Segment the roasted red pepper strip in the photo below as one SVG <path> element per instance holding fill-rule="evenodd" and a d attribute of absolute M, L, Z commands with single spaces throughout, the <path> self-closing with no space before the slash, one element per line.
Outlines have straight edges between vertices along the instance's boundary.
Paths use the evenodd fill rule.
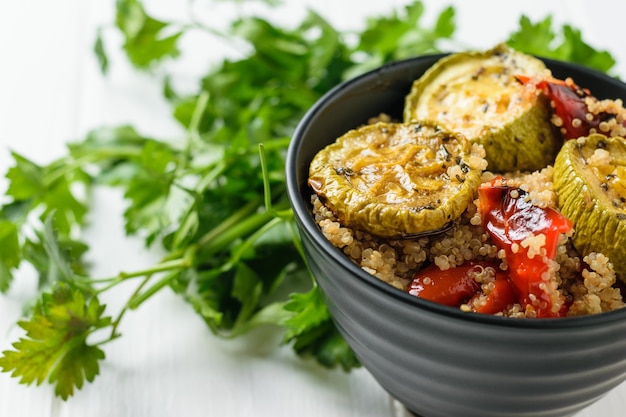
<path fill-rule="evenodd" d="M 485 261 L 483 262 L 467 262 L 461 265 L 442 271 L 438 266 L 433 264 L 416 273 L 414 276 L 408 291 L 410 294 L 442 304 L 455 307 L 459 307 L 466 302 L 472 311 L 487 314 L 493 314 L 504 311 L 507 307 L 517 302 L 517 294 L 509 282 L 507 273 L 499 269 L 498 263 Z M 476 275 L 481 273 L 483 269 L 489 267 L 494 269 L 495 275 L 494 289 L 486 296 L 482 296 L 480 284 L 475 279 Z"/>
<path fill-rule="evenodd" d="M 476 265 L 472 263 L 467 264 L 443 271 L 438 266 L 433 264 L 416 273 L 408 290 L 410 294 L 445 305 L 457 307 L 472 297 L 480 290 L 480 286 L 475 280 L 472 272 Z"/>
<path fill-rule="evenodd" d="M 489 183 L 482 184 L 479 190 L 479 206 L 484 228 L 488 231 L 498 248 L 504 250 L 509 268 L 509 277 L 518 295 L 520 304 L 528 311 L 534 310 L 536 317 L 558 317 L 566 313 L 566 304 L 563 295 L 554 289 L 542 278 L 542 274 L 550 269 L 545 259 L 554 259 L 560 234 L 568 232 L 572 229 L 572 222 L 554 209 L 535 206 L 523 197 L 527 194 L 521 189 L 505 185 L 503 178 L 497 178 Z M 528 250 L 533 246 L 525 247 L 527 243 L 526 238 L 543 234 L 545 241 L 542 246 L 546 253 L 536 255 Z"/>
<path fill-rule="evenodd" d="M 591 113 L 585 100 L 587 97 L 594 98 L 589 90 L 580 87 L 574 83 L 571 79 L 563 80 L 554 78 L 542 79 L 538 80 L 524 75 L 519 75 L 515 77 L 524 84 L 533 84 L 544 94 L 551 100 L 555 113 L 562 121 L 560 128 L 565 140 L 578 138 L 582 136 L 588 136 L 592 129 L 597 132 L 601 122 L 613 116 L 604 113 L 596 114 Z"/>
<path fill-rule="evenodd" d="M 499 267 L 494 267 L 495 275 L 494 287 L 489 294 L 484 297 L 477 295 L 467 303 L 474 312 L 486 314 L 494 314 L 503 312 L 510 306 L 518 302 L 518 296 L 509 279 L 508 273 L 499 269 Z"/>

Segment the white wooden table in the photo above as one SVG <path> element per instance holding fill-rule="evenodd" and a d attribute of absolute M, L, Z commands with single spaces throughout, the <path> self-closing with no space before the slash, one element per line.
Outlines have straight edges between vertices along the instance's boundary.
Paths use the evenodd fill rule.
<path fill-rule="evenodd" d="M 316 364 L 296 358 L 289 347 L 277 348 L 280 335 L 267 331 L 258 331 L 237 341 L 222 341 L 213 336 L 189 306 L 167 290 L 125 318 L 121 329 L 123 337 L 105 347 L 107 357 L 95 382 L 86 386 L 66 403 L 54 397 L 49 386 L 24 387 L 6 374 L 0 374 L 0 416 L 23 417 L 48 417 L 273 416 L 318 416 L 391 417 L 405 414 L 363 369 L 350 373 L 323 370 Z M 1 0 L 0 5 L 0 171 L 3 175 L 9 162 L 8 147 L 44 164 L 63 153 L 64 142 L 81 138 L 92 127 L 130 122 L 145 133 L 163 137 L 178 135 L 180 130 L 171 118 L 157 84 L 147 76 L 131 70 L 116 50 L 113 54 L 111 74 L 106 78 L 101 77 L 91 50 L 96 26 L 113 20 L 113 0 Z M 522 12 L 534 20 L 553 14 L 556 23 L 568 22 L 581 29 L 586 40 L 597 47 L 609 49 L 619 60 L 617 71 L 626 79 L 626 50 L 624 34 L 625 2 L 610 0 L 473 0 L 426 1 L 427 19 L 448 3 L 457 7 L 458 37 L 470 46 L 488 49 L 516 28 Z M 94 225 L 88 231 L 95 276 L 106 276 L 152 264 L 159 256 L 143 249 L 141 242 L 124 238 L 120 214 L 124 207 L 120 196 L 110 191 L 96 194 L 97 207 L 93 215 Z M 408 1 L 368 2 L 359 0 L 309 1 L 285 0 L 289 7 L 280 18 L 298 18 L 308 3 L 340 28 L 360 27 L 366 16 L 387 11 Z M 34 284 L 34 274 L 25 267 L 11 293 L 0 297 L 0 349 L 7 349 L 20 333 L 14 325 Z M 620 417 L 626 415 L 626 383 L 581 413 L 579 417 Z M 210 48 L 194 37 L 183 46 L 198 53 L 184 59 L 179 69 L 182 78 L 193 82 L 206 68 Z M 182 14 L 184 1 L 146 1 L 150 11 L 169 20 Z M 103 300 L 114 308 L 127 289 L 121 288 Z M 217 23 L 224 17 L 207 13 Z M 6 181 L 1 180 L 0 191 L 5 191 Z"/>

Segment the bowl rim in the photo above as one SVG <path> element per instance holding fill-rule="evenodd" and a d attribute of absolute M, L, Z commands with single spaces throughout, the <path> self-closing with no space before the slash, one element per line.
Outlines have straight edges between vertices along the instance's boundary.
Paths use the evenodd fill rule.
<path fill-rule="evenodd" d="M 349 271 L 362 283 L 373 288 L 392 301 L 405 303 L 415 308 L 465 322 L 514 328 L 535 329 L 561 329 L 581 327 L 592 327 L 597 325 L 626 319 L 626 307 L 617 310 L 582 316 L 532 319 L 507 317 L 470 312 L 464 312 L 459 309 L 416 297 L 398 289 L 361 269 L 324 237 L 311 215 L 310 204 L 305 201 L 302 194 L 302 185 L 297 182 L 298 167 L 296 162 L 303 136 L 311 122 L 337 94 L 349 89 L 354 85 L 376 76 L 376 74 L 399 66 L 408 66 L 426 60 L 436 60 L 450 53 L 434 53 L 417 56 L 388 63 L 341 82 L 322 95 L 304 115 L 296 126 L 287 150 L 285 167 L 286 173 L 287 193 L 297 222 L 305 232 L 323 252 Z M 609 75 L 580 64 L 540 57 L 547 65 L 549 69 L 551 65 L 570 67 L 600 81 L 620 87 L 626 91 L 626 84 Z"/>

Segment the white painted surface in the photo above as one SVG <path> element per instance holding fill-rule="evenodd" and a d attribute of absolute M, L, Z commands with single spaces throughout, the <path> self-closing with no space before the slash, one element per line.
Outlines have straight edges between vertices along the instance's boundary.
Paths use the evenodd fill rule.
<path fill-rule="evenodd" d="M 125 318 L 121 330 L 124 337 L 106 346 L 107 358 L 95 382 L 86 386 L 66 403 L 54 397 L 49 387 L 23 387 L 6 374 L 0 374 L 0 416 L 25 417 L 52 417 L 269 416 L 319 416 L 390 417 L 404 414 L 364 369 L 348 374 L 338 371 L 330 372 L 295 357 L 289 347 L 277 348 L 279 335 L 260 330 L 237 341 L 223 341 L 214 337 L 188 305 L 166 290 Z M 0 173 L 7 170 L 9 147 L 43 164 L 62 153 L 65 142 L 80 139 L 92 127 L 130 122 L 144 133 L 165 137 L 180 133 L 160 95 L 159 85 L 147 76 L 132 71 L 117 52 L 112 54 L 112 71 L 106 79 L 101 76 L 91 50 L 96 26 L 113 21 L 113 0 L 42 0 L 0 1 Z M 623 22 L 626 4 L 612 0 L 517 0 L 425 1 L 428 17 L 449 3 L 457 7 L 458 39 L 475 48 L 489 48 L 515 29 L 522 13 L 536 20 L 552 13 L 556 22 L 568 22 L 581 29 L 585 39 L 595 46 L 609 49 L 619 59 L 618 73 L 626 79 L 626 48 L 623 43 Z M 144 250 L 140 242 L 124 238 L 120 214 L 123 206 L 118 194 L 99 191 L 88 238 L 93 248 L 89 256 L 98 277 L 153 264 L 159 255 Z M 285 1 L 289 6 L 277 19 L 298 19 L 307 3 L 342 29 L 363 25 L 364 16 L 385 12 L 408 1 L 368 2 L 357 0 Z M 7 349 L 19 334 L 14 325 L 35 278 L 25 269 L 10 294 L 0 297 L 0 349 Z M 191 82 L 205 71 L 211 56 L 232 51 L 202 45 L 205 40 L 197 36 L 185 42 L 185 50 L 203 51 L 184 58 L 177 68 L 183 81 Z M 579 417 L 616 417 L 626 415 L 626 383 L 581 413 Z M 146 0 L 150 11 L 167 19 L 183 15 L 185 1 Z M 225 18 L 203 7 L 203 1 L 196 1 L 196 9 L 210 24 L 222 22 Z M 128 289 L 123 287 L 103 300 L 113 307 Z M 0 179 L 0 191 L 4 191 L 7 183 Z"/>

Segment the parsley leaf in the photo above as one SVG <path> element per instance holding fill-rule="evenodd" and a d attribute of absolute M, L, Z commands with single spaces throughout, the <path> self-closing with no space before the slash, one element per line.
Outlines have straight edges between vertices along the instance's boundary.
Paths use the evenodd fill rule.
<path fill-rule="evenodd" d="M 13 270 L 17 268 L 21 261 L 21 248 L 19 243 L 18 228 L 16 224 L 0 217 L 0 292 L 6 292 L 9 288 L 11 284 L 13 276 Z"/>
<path fill-rule="evenodd" d="M 27 333 L 12 345 L 15 350 L 4 351 L 0 361 L 0 366 L 3 372 L 11 372 L 13 377 L 20 377 L 20 382 L 29 385 L 33 383 L 39 385 L 46 380 L 55 385 L 55 393 L 65 400 L 72 395 L 75 388 L 81 389 L 85 381 L 92 381 L 99 372 L 99 361 L 105 358 L 104 352 L 98 346 L 88 344 L 87 337 L 94 331 L 111 325 L 110 317 L 103 317 L 104 308 L 95 297 L 87 301 L 82 293 L 65 285 L 59 285 L 50 293 L 44 293 L 35 309 L 35 314 L 28 320 L 21 321 L 17 324 Z"/>
<path fill-rule="evenodd" d="M 284 323 L 288 330 L 285 335 L 285 341 L 289 341 L 296 338 L 317 327 L 329 320 L 330 316 L 329 312 L 322 298 L 319 289 L 315 288 L 305 293 L 297 293 L 291 294 L 289 301 L 284 306 L 285 310 L 298 313 Z"/>
<path fill-rule="evenodd" d="M 96 35 L 96 40 L 94 44 L 93 50 L 96 57 L 100 65 L 100 69 L 103 74 L 107 74 L 109 66 L 109 62 L 108 57 L 106 53 L 103 38 L 103 28 L 98 28 Z"/>
<path fill-rule="evenodd" d="M 564 25 L 563 30 L 564 42 L 556 48 L 556 57 L 573 62 L 580 62 L 587 66 L 603 72 L 608 72 L 615 65 L 616 61 L 608 51 L 599 51 L 583 41 L 581 31 L 569 25 Z"/>
<path fill-rule="evenodd" d="M 17 201 L 25 201 L 37 197 L 45 190 L 45 186 L 43 182 L 44 173 L 44 169 L 40 166 L 15 152 L 10 155 L 16 164 L 7 171 L 6 177 L 9 181 L 9 186 L 5 195 L 12 197 Z"/>
<path fill-rule="evenodd" d="M 311 354 L 323 365 L 329 367 L 341 366 L 345 371 L 360 366 L 358 360 L 349 346 L 340 335 L 332 322 L 330 314 L 317 286 L 305 293 L 295 293 L 291 295 L 289 300 L 284 306 L 284 310 L 296 313 L 282 324 L 288 329 L 283 339 L 285 343 L 293 342 L 295 350 L 302 355 Z"/>
<path fill-rule="evenodd" d="M 369 59 L 351 72 L 349 76 L 353 76 L 360 72 L 374 68 L 387 62 L 440 51 L 440 44 L 442 40 L 451 38 L 456 28 L 454 21 L 455 13 L 452 7 L 445 8 L 438 16 L 434 27 L 429 28 L 421 23 L 425 8 L 423 2 L 417 1 L 406 6 L 403 13 L 393 12 L 391 16 L 367 19 L 367 27 L 360 36 L 360 41 L 354 52 L 366 53 Z"/>
<path fill-rule="evenodd" d="M 117 0 L 117 11 L 116 22 L 125 37 L 124 48 L 130 61 L 138 68 L 144 70 L 149 69 L 158 62 L 166 58 L 174 58 L 179 55 L 178 42 L 183 32 L 179 31 L 169 35 L 163 35 L 170 25 L 166 22 L 155 19 L 147 15 L 144 8 L 139 0 Z M 101 64 L 106 68 L 106 61 L 102 52 L 101 38 L 98 38 L 97 49 Z"/>
<path fill-rule="evenodd" d="M 519 22 L 520 26 L 518 30 L 512 33 L 507 41 L 509 46 L 520 51 L 539 56 L 573 62 L 577 62 L 603 72 L 607 72 L 617 63 L 608 51 L 598 51 L 583 40 L 580 30 L 574 28 L 570 25 L 563 25 L 559 34 L 554 30 L 551 15 L 534 24 L 527 16 L 522 16 Z"/>
<path fill-rule="evenodd" d="M 141 230 L 146 233 L 146 242 L 149 246 L 161 233 L 169 227 L 173 220 L 169 215 L 167 207 L 171 194 L 171 188 L 173 184 L 176 167 L 177 154 L 172 148 L 157 141 L 147 141 L 136 164 L 137 169 L 133 177 L 126 185 L 125 197 L 129 200 L 130 204 L 124 214 L 126 221 L 126 230 L 130 235 Z"/>
<path fill-rule="evenodd" d="M 88 276 L 88 267 L 83 258 L 89 248 L 87 244 L 79 240 L 68 237 L 55 236 L 56 242 L 53 246 L 48 242 L 52 239 L 50 227 L 46 227 L 44 231 L 40 230 L 35 231 L 35 236 L 27 238 L 22 246 L 23 260 L 31 264 L 39 275 L 38 284 L 39 289 L 46 290 L 52 287 L 61 277 L 67 281 L 72 281 L 74 276 Z M 56 265 L 63 264 L 60 268 Z M 61 276 L 60 271 L 64 271 Z"/>
<path fill-rule="evenodd" d="M 65 159 L 58 160 L 47 166 L 41 166 L 14 152 L 12 154 L 15 165 L 8 170 L 6 177 L 9 181 L 9 185 L 6 195 L 13 198 L 13 203 L 22 205 L 21 209 L 31 211 L 38 207 L 44 208 L 39 218 L 43 219 L 53 214 L 55 226 L 61 235 L 69 235 L 74 226 L 82 224 L 87 210 L 85 202 L 78 199 L 72 191 L 70 184 L 80 183 L 86 181 L 86 177 L 80 169 L 73 169 L 71 162 Z"/>
<path fill-rule="evenodd" d="M 508 39 L 507 44 L 513 48 L 533 55 L 544 56 L 548 54 L 553 54 L 553 48 L 550 47 L 555 39 L 556 35 L 552 27 L 552 17 L 550 16 L 534 24 L 527 16 L 522 16 L 519 21 L 519 29 L 511 34 Z"/>

